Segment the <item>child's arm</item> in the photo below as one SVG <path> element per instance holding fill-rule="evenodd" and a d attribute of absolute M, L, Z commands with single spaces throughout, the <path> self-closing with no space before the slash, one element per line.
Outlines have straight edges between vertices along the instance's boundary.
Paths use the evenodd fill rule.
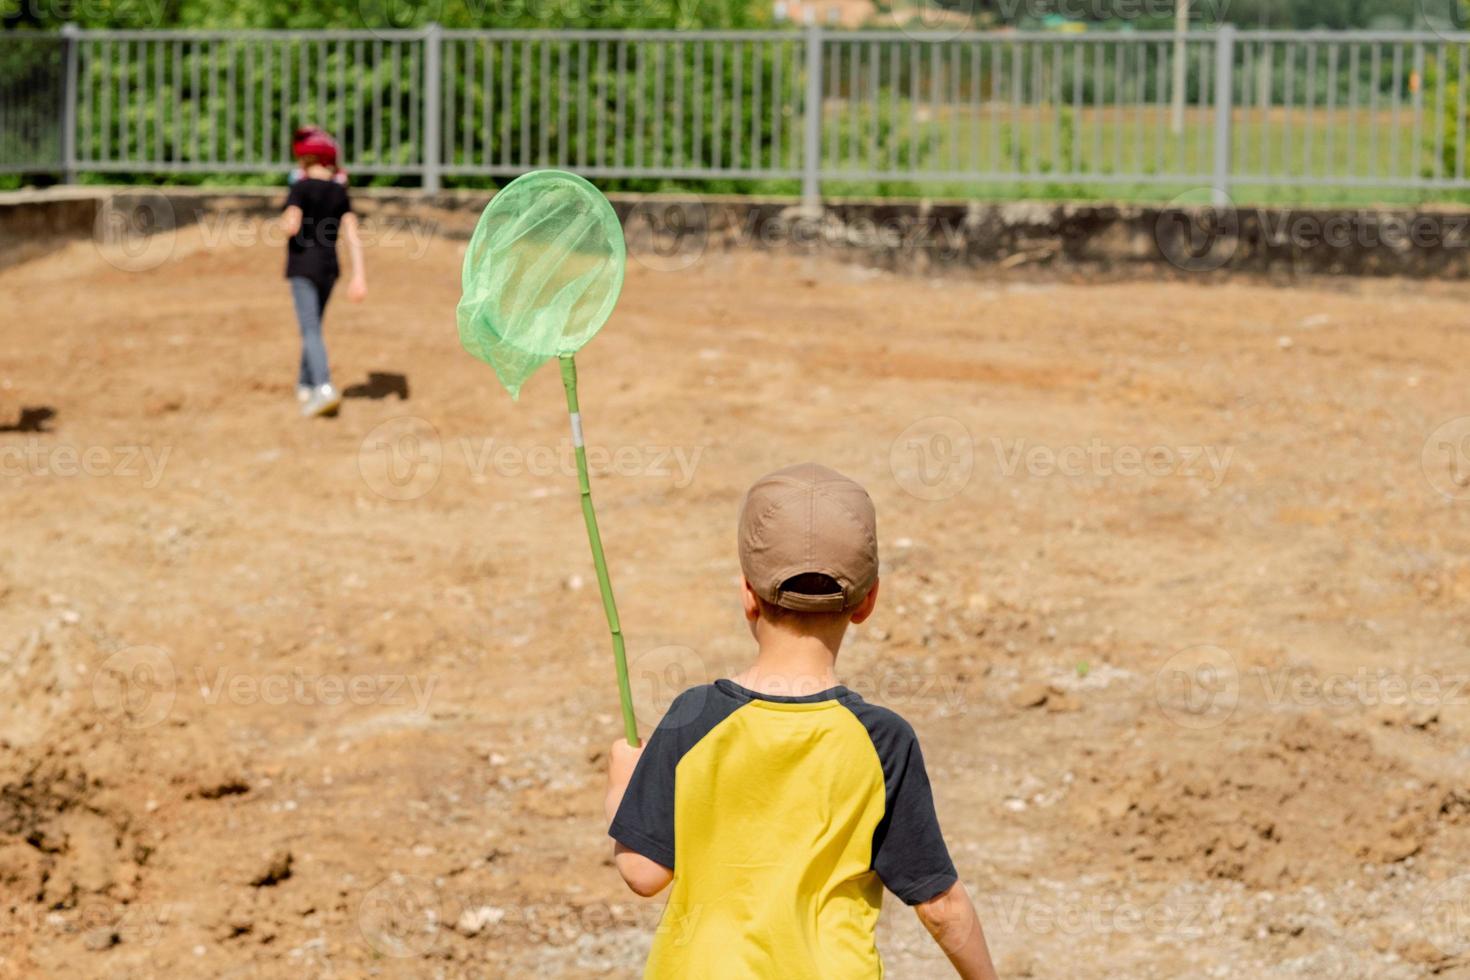
<path fill-rule="evenodd" d="M 354 302 L 359 302 L 367 296 L 367 286 L 358 219 L 354 212 L 348 211 L 342 217 L 342 228 L 352 272 L 348 287 L 348 299 Z"/>
<path fill-rule="evenodd" d="M 620 843 L 615 843 L 614 862 L 621 876 L 630 889 L 641 897 L 652 897 L 660 892 L 672 881 L 673 872 L 642 855 L 628 849 Z"/>
<path fill-rule="evenodd" d="M 288 238 L 294 237 L 301 229 L 303 217 L 302 209 L 298 205 L 290 204 L 283 211 L 281 219 L 281 226 L 283 231 Z"/>
<path fill-rule="evenodd" d="M 997 980 L 981 924 L 972 902 L 962 883 L 957 882 L 946 891 L 932 899 L 914 906 L 918 917 L 949 959 L 962 980 Z"/>
<path fill-rule="evenodd" d="M 668 885 L 673 877 L 673 871 L 615 841 L 614 862 L 619 872 L 630 889 L 642 897 L 651 897 Z M 606 819 L 611 823 L 617 812 L 643 749 L 631 746 L 623 739 L 612 744 L 609 753 L 609 776 L 605 804 Z"/>
<path fill-rule="evenodd" d="M 997 980 L 979 918 L 954 866 L 940 828 L 931 787 L 919 742 L 911 727 L 891 711 L 860 704 L 860 719 L 868 728 L 884 768 L 887 827 L 875 840 L 872 866 L 887 887 L 914 910 L 963 980 Z"/>

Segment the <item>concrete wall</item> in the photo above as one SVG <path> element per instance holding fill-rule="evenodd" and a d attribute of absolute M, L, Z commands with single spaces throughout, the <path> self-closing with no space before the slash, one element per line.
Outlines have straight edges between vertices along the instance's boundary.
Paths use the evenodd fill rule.
<path fill-rule="evenodd" d="M 820 217 L 805 216 L 788 202 L 712 200 L 689 203 L 615 200 L 632 247 L 666 255 L 671 262 L 702 249 L 758 248 L 807 253 L 823 252 L 892 270 L 928 273 L 1027 270 L 1124 277 L 1253 275 L 1273 278 L 1330 275 L 1458 279 L 1470 275 L 1470 211 L 1454 210 L 1229 208 L 1052 203 L 995 204 L 893 201 L 832 203 Z"/>
<path fill-rule="evenodd" d="M 1470 211 L 1449 208 L 1319 209 L 1185 207 L 1037 202 L 996 204 L 886 200 L 835 202 L 820 216 L 805 215 L 793 200 L 716 196 L 613 195 L 613 204 L 623 220 L 631 249 L 672 272 L 715 250 L 758 249 L 829 256 L 898 271 L 922 273 L 991 274 L 1020 270 L 1041 274 L 1129 277 L 1251 275 L 1282 279 L 1319 275 L 1384 276 L 1452 280 L 1470 276 Z M 226 190 L 76 189 L 0 194 L 0 266 L 25 260 L 71 240 L 170 230 L 221 212 L 266 217 L 278 212 L 282 189 Z M 414 191 L 360 190 L 354 194 L 366 221 L 408 221 L 450 238 L 466 238 L 489 197 L 485 192 L 452 192 L 427 200 Z"/>
<path fill-rule="evenodd" d="M 55 247 L 59 242 L 90 235 L 96 218 L 99 198 L 92 194 L 29 194 L 21 192 L 0 194 L 0 268 L 36 257 Z"/>

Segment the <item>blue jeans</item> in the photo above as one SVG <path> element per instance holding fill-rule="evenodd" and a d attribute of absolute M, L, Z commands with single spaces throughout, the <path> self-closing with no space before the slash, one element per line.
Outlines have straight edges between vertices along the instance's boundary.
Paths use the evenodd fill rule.
<path fill-rule="evenodd" d="M 321 289 L 310 279 L 303 277 L 288 277 L 302 341 L 302 349 L 298 379 L 298 385 L 317 387 L 330 383 L 327 355 L 322 332 L 322 319 L 331 291 L 331 286 Z"/>

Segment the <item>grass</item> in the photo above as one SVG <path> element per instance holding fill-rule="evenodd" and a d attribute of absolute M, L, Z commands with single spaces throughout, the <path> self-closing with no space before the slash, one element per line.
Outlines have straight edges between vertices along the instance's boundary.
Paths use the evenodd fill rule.
<path fill-rule="evenodd" d="M 1023 109 L 1018 117 L 1008 108 L 948 114 L 898 105 L 891 111 L 854 119 L 846 106 L 829 107 L 823 156 L 834 176 L 824 182 L 824 193 L 836 196 L 901 195 L 990 200 L 1038 198 L 1159 202 L 1210 186 L 1214 157 L 1214 117 L 1211 109 L 1187 112 L 1181 133 L 1173 134 L 1167 108 L 1153 105 L 1074 113 L 1043 107 Z M 1417 138 L 1407 109 L 1396 126 L 1391 112 L 1262 109 L 1245 108 L 1232 113 L 1233 198 L 1239 203 L 1353 205 L 1470 202 L 1470 190 L 1448 192 L 1443 189 L 1328 186 L 1330 178 L 1352 176 L 1407 180 L 1437 177 L 1435 135 L 1427 116 Z M 891 179 L 842 179 L 841 169 L 892 171 Z M 971 181 L 960 178 L 966 172 L 1022 175 L 1020 179 Z M 904 178 L 903 171 L 930 171 L 941 178 L 920 183 Z M 1272 174 L 1290 174 L 1295 180 L 1244 181 Z"/>
<path fill-rule="evenodd" d="M 1214 110 L 1186 111 L 1182 132 L 1172 133 L 1167 106 L 1151 105 L 1077 110 L 995 103 L 961 110 L 890 99 L 865 108 L 829 99 L 824 124 L 825 197 L 917 197 L 984 200 L 1083 200 L 1156 203 L 1182 197 L 1197 202 L 1211 180 L 1214 152 Z M 1437 178 L 1434 116 L 1426 112 L 1417 128 L 1408 105 L 1400 111 L 1338 111 L 1245 107 L 1233 113 L 1232 165 L 1236 179 L 1269 174 L 1295 174 L 1296 180 L 1233 183 L 1232 196 L 1237 203 L 1353 206 L 1470 203 L 1470 190 L 1329 186 L 1331 177 Z M 642 178 L 601 181 L 607 190 L 674 191 L 791 195 L 800 193 L 799 180 L 682 181 Z M 245 185 L 282 183 L 285 174 L 154 174 L 142 171 L 136 174 L 82 174 L 82 183 L 155 183 Z M 784 134 L 781 165 L 794 170 L 799 154 L 799 119 Z M 445 179 L 446 187 L 492 187 L 504 181 L 460 177 Z M 387 176 L 367 181 L 378 186 L 417 186 L 416 176 Z M 23 186 L 23 177 L 0 174 L 0 189 Z M 1010 179 L 966 179 L 965 173 L 1004 174 Z M 916 182 L 906 172 L 926 172 L 935 178 Z"/>

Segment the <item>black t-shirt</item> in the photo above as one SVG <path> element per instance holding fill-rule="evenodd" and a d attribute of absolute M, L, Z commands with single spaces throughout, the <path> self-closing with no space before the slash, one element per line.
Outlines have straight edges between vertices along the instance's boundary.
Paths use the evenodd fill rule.
<path fill-rule="evenodd" d="M 339 275 L 336 246 L 343 216 L 353 210 L 346 187 L 333 181 L 303 177 L 291 186 L 285 207 L 296 206 L 302 210 L 301 229 L 289 241 L 285 277 L 306 277 L 321 287 L 329 287 Z"/>

